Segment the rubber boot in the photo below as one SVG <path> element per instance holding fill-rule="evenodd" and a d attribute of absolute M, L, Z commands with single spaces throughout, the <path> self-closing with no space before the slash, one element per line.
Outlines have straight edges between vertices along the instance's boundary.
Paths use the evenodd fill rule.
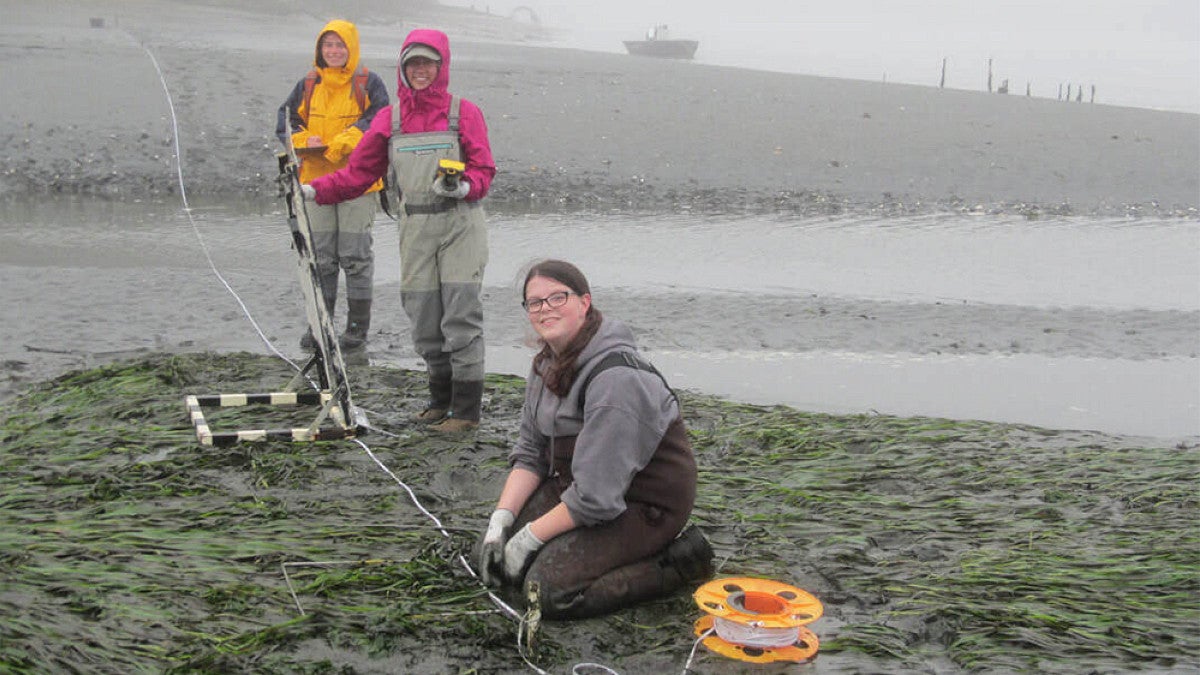
<path fill-rule="evenodd" d="M 346 329 L 339 341 L 343 350 L 361 349 L 366 343 L 370 322 L 372 300 L 349 299 L 347 302 L 348 306 Z"/>
<path fill-rule="evenodd" d="M 452 392 L 450 412 L 445 419 L 430 427 L 432 430 L 444 433 L 457 433 L 476 429 L 479 425 L 483 387 L 483 381 L 457 381 L 452 382 Z"/>
<path fill-rule="evenodd" d="M 300 341 L 300 348 L 306 351 L 313 352 L 317 351 L 317 343 L 310 326 Z M 325 295 L 324 299 L 328 314 L 332 317 L 335 311 L 336 303 L 336 286 L 333 295 Z"/>
<path fill-rule="evenodd" d="M 671 568 L 678 574 L 681 584 L 694 585 L 712 578 L 715 572 L 713 563 L 714 551 L 702 532 L 696 525 L 689 525 L 669 544 L 662 557 L 662 566 Z"/>
<path fill-rule="evenodd" d="M 453 390 L 452 374 L 450 368 L 442 369 L 434 368 L 429 371 L 429 387 L 430 397 L 426 407 L 423 411 L 415 416 L 414 420 L 419 423 L 430 424 L 440 422 L 445 419 L 450 410 Z"/>

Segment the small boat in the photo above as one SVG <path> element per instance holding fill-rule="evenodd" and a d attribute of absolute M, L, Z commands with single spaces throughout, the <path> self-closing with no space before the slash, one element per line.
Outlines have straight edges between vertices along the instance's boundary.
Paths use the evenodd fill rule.
<path fill-rule="evenodd" d="M 648 29 L 646 39 L 635 41 L 623 41 L 629 55 L 679 59 L 692 59 L 698 47 L 698 41 L 693 40 L 673 39 L 668 37 L 668 27 L 664 23 Z"/>

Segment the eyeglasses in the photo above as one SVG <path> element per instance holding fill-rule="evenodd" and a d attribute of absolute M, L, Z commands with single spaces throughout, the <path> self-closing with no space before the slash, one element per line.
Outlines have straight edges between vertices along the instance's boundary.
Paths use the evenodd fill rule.
<path fill-rule="evenodd" d="M 543 298 L 527 299 L 521 303 L 523 308 L 529 313 L 535 313 L 541 310 L 544 306 L 552 309 L 560 307 L 566 303 L 570 296 L 578 294 L 568 291 L 560 291 Z"/>

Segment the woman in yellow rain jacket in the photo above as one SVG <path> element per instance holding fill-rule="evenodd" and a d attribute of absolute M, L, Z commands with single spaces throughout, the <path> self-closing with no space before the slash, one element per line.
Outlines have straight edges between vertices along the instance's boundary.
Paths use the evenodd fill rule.
<path fill-rule="evenodd" d="M 354 24 L 343 20 L 332 20 L 321 31 L 317 40 L 313 69 L 297 83 L 278 111 L 276 135 L 287 145 L 285 120 L 289 120 L 293 131 L 291 141 L 301 159 L 300 180 L 304 183 L 342 168 L 378 110 L 390 105 L 386 87 L 381 77 L 361 66 L 358 31 Z M 360 348 L 365 344 L 370 322 L 374 267 L 372 229 L 380 180 L 358 198 L 334 205 L 309 204 L 307 208 L 324 300 L 331 316 L 335 309 L 340 269 L 346 275 L 347 325 L 340 341 L 344 349 Z M 301 347 L 310 350 L 317 348 L 311 331 L 301 339 Z"/>

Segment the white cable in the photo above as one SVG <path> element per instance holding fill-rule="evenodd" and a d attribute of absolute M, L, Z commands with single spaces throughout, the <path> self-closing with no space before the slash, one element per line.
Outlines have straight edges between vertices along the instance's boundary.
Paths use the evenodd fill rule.
<path fill-rule="evenodd" d="M 715 617 L 714 628 L 718 636 L 727 642 L 744 646 L 758 648 L 780 648 L 794 645 L 800 638 L 800 626 L 777 628 L 770 628 L 740 623 L 720 617 Z"/>
<path fill-rule="evenodd" d="M 415 492 L 385 465 L 360 438 L 354 438 L 354 442 L 358 444 L 371 459 L 407 493 L 414 506 L 437 526 L 438 530 L 446 539 L 450 539 L 450 533 L 446 531 L 441 521 L 426 508 L 416 496 Z M 517 653 L 526 664 L 540 675 L 550 675 L 527 657 L 521 637 L 529 613 L 522 615 L 491 591 L 487 591 L 487 597 L 508 615 L 517 621 Z M 480 578 L 464 555 L 458 553 L 458 562 L 474 580 Z"/>
<path fill-rule="evenodd" d="M 602 664 L 587 662 L 574 665 L 571 671 L 573 675 L 586 675 L 579 670 L 582 668 L 594 669 L 610 675 L 619 675 L 619 673 Z"/>
<path fill-rule="evenodd" d="M 689 672 L 697 651 L 703 640 L 713 634 L 715 629 L 711 627 L 709 629 L 700 634 L 694 642 L 681 674 L 681 675 L 685 675 Z"/>
<path fill-rule="evenodd" d="M 150 59 L 157 73 L 165 94 L 170 113 L 177 179 L 185 214 L 212 272 L 233 297 L 262 341 L 270 351 L 287 363 L 298 372 L 303 372 L 300 367 L 277 349 L 266 336 L 239 295 L 232 287 L 218 269 L 212 257 L 201 232 L 192 215 L 192 210 L 188 201 L 182 169 L 182 157 L 177 117 L 171 94 L 163 72 L 155 56 L 145 44 L 139 42 L 127 31 L 126 34 L 140 46 Z M 309 377 L 309 382 L 314 388 L 318 388 Z"/>

